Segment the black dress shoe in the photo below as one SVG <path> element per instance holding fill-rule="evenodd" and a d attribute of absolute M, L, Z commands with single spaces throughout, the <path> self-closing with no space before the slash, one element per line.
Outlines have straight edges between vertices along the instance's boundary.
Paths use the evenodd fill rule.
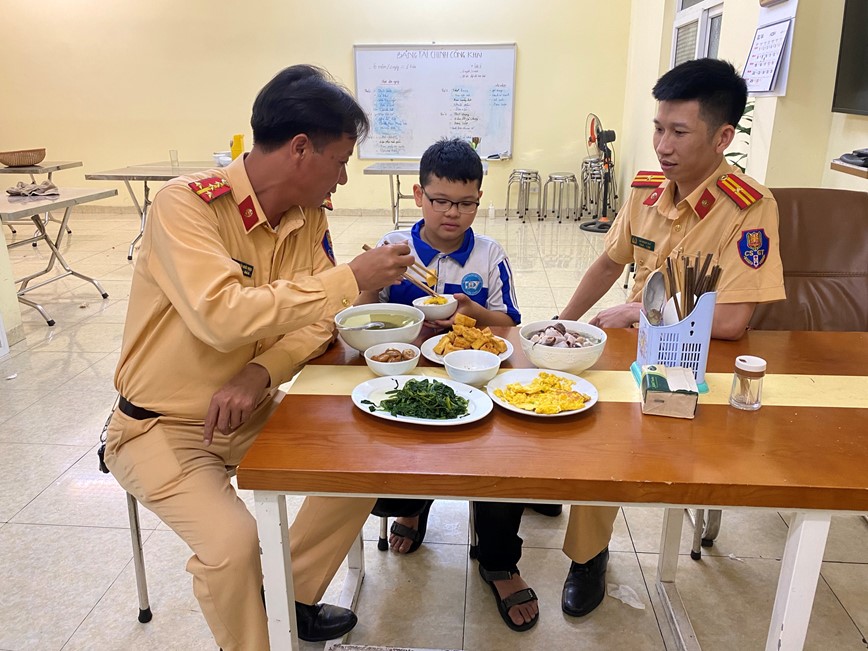
<path fill-rule="evenodd" d="M 296 614 L 299 638 L 306 641 L 317 642 L 340 638 L 354 628 L 357 622 L 357 617 L 351 610 L 328 604 L 321 604 L 309 605 L 295 602 Z"/>
<path fill-rule="evenodd" d="M 609 555 L 608 547 L 584 564 L 572 562 L 562 593 L 562 611 L 570 616 L 579 617 L 589 614 L 601 603 L 605 595 L 606 573 Z"/>
<path fill-rule="evenodd" d="M 562 504 L 528 504 L 533 510 L 542 515 L 550 517 L 557 517 L 562 514 L 563 506 Z"/>

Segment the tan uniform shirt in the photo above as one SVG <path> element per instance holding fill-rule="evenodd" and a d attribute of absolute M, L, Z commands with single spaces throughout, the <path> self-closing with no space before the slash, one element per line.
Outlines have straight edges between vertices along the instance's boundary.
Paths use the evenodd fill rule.
<path fill-rule="evenodd" d="M 157 194 L 152 205 L 133 278 L 121 354 L 114 381 L 119 393 L 135 405 L 169 416 L 203 421 L 212 395 L 247 364 L 254 361 L 267 369 L 273 388 L 290 378 L 306 360 L 322 352 L 333 336 L 333 315 L 353 303 L 359 292 L 352 270 L 346 265 L 335 266 L 323 209 L 293 207 L 284 215 L 276 230 L 271 228 L 250 184 L 241 156 L 228 166 L 169 181 Z M 216 177 L 229 183 L 231 192 L 216 188 L 207 204 L 188 183 Z"/>
<path fill-rule="evenodd" d="M 606 237 L 604 248 L 613 261 L 624 264 L 636 263 L 635 281 L 627 302 L 639 301 L 647 276 L 656 269 L 665 272 L 666 258 L 680 259 L 681 254 L 689 255 L 713 253 L 712 263 L 721 266 L 721 275 L 717 287 L 717 303 L 771 302 L 785 299 L 782 264 L 779 249 L 777 205 L 769 190 L 749 177 L 739 174 L 724 160 L 715 172 L 686 198 L 674 204 L 675 185 L 666 180 L 657 187 L 633 188 Z M 718 186 L 718 181 L 732 175 L 739 184 L 745 184 L 762 196 L 744 209 Z"/>

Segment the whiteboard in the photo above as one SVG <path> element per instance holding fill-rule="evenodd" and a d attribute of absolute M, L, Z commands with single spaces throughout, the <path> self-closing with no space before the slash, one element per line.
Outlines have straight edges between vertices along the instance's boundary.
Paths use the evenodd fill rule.
<path fill-rule="evenodd" d="M 490 156 L 510 157 L 512 150 L 516 47 L 514 43 L 490 45 L 354 45 L 357 99 L 370 118 L 371 130 L 367 139 L 359 145 L 359 157 L 363 159 L 418 159 L 429 146 L 441 138 L 481 138 L 477 150 L 482 158 Z"/>

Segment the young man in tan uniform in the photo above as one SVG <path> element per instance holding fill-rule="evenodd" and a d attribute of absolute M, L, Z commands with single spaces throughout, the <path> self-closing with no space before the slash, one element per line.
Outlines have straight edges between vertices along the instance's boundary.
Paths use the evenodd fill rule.
<path fill-rule="evenodd" d="M 226 469 L 239 463 L 276 404 L 276 387 L 293 376 L 306 361 L 322 353 L 333 338 L 332 316 L 354 302 L 360 291 L 397 282 L 412 260 L 407 245 L 383 246 L 336 267 L 322 204 L 339 185 L 347 182 L 346 165 L 357 139 L 367 132 L 368 120 L 352 97 L 317 68 L 297 65 L 282 71 L 260 91 L 253 108 L 254 148 L 225 167 L 170 181 L 155 197 L 134 274 L 120 360 L 114 380 L 121 397 L 107 432 L 105 461 L 122 486 L 176 531 L 194 552 L 186 567 L 193 576 L 194 592 L 217 642 L 225 650 L 261 651 L 269 648 L 265 611 L 261 597 L 262 577 L 256 523 L 230 484 Z M 310 641 L 340 637 L 355 625 L 353 612 L 318 602 L 371 509 L 374 499 L 308 498 L 293 524 L 291 536 L 299 636 Z"/>
<path fill-rule="evenodd" d="M 652 270 L 665 270 L 666 258 L 679 259 L 681 255 L 712 254 L 712 262 L 721 267 L 712 331 L 714 338 L 737 339 L 743 334 L 758 303 L 785 299 L 779 246 L 777 205 L 769 190 L 743 174 L 737 174 L 722 155 L 731 142 L 746 102 L 746 84 L 729 63 L 713 59 L 699 59 L 679 65 L 661 77 L 652 91 L 658 104 L 653 144 L 663 172 L 640 172 L 632 184 L 634 188 L 605 238 L 605 252 L 592 264 L 560 317 L 577 320 L 604 295 L 631 261 L 636 263 L 635 282 L 626 304 L 601 311 L 590 323 L 605 328 L 629 327 L 639 320 L 642 288 Z M 603 600 L 608 553 L 617 507 L 572 506 L 563 549 L 572 561 L 562 594 L 562 608 L 567 615 L 582 616 L 591 612 Z"/>

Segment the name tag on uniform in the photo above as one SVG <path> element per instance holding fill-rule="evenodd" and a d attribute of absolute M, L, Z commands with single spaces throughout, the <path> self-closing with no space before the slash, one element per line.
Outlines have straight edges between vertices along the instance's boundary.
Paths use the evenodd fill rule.
<path fill-rule="evenodd" d="M 233 260 L 239 264 L 241 268 L 243 276 L 248 277 L 252 277 L 254 270 L 254 266 L 252 265 L 233 258 Z"/>
<path fill-rule="evenodd" d="M 639 236 L 631 236 L 631 244 L 650 251 L 654 251 L 655 247 L 655 242 L 653 241 L 638 237 Z"/>

